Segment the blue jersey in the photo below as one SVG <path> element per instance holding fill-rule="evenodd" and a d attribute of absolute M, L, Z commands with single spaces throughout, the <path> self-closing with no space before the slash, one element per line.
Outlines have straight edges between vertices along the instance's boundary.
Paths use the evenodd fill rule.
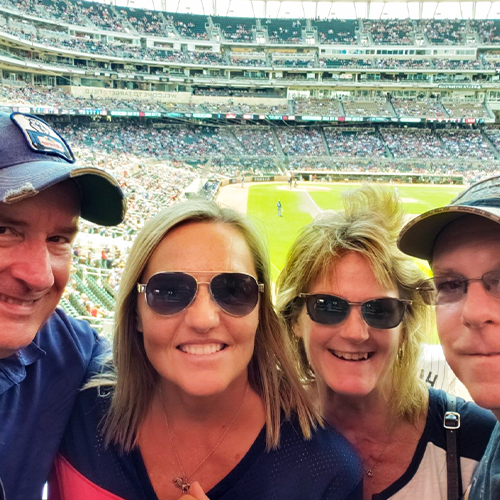
<path fill-rule="evenodd" d="M 7 500 L 36 500 L 41 498 L 43 488 L 48 476 L 79 390 L 86 379 L 90 360 L 103 353 L 107 344 L 101 341 L 88 323 L 68 317 L 61 309 L 57 309 L 38 333 L 31 344 L 14 355 L 0 360 L 0 477 L 4 485 Z"/>
<path fill-rule="evenodd" d="M 487 448 L 486 452 L 477 469 L 473 478 L 469 495 L 467 500 L 500 500 L 500 426 L 497 424 Z"/>
<path fill-rule="evenodd" d="M 358 458 L 349 444 L 341 435 L 330 429 L 321 429 L 315 432 L 311 440 L 304 440 L 297 419 L 283 421 L 280 431 L 280 445 L 276 450 L 266 451 L 266 431 L 264 427 L 248 451 L 234 469 L 206 494 L 212 500 L 362 500 L 361 468 Z M 51 498 L 62 500 L 158 500 L 139 450 L 137 447 L 129 453 L 122 453 L 118 447 L 112 444 L 105 448 L 100 430 L 100 425 L 109 405 L 109 397 L 98 396 L 96 389 L 88 389 L 80 393 L 57 460 L 55 477 L 49 488 Z"/>

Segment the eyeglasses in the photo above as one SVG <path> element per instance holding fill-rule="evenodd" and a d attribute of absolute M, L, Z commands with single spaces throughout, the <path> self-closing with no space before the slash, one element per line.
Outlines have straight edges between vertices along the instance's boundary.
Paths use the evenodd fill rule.
<path fill-rule="evenodd" d="M 484 289 L 492 296 L 496 298 L 500 298 L 500 270 L 495 270 L 485 273 L 480 277 L 467 279 L 463 277 L 454 275 L 442 276 L 436 276 L 425 281 L 416 289 L 420 294 L 425 303 L 429 305 L 442 305 L 455 303 L 461 301 L 468 290 L 469 282 L 480 281 Z"/>
<path fill-rule="evenodd" d="M 152 275 L 146 284 L 137 283 L 137 291 L 145 294 L 146 301 L 150 309 L 158 315 L 167 316 L 173 315 L 187 308 L 195 300 L 200 285 L 208 285 L 211 297 L 223 311 L 232 316 L 243 317 L 253 311 L 258 301 L 259 293 L 264 292 L 264 284 L 258 283 L 254 277 L 246 273 L 224 272 L 216 274 L 207 282 L 198 281 L 193 275 L 183 272 L 162 272 Z M 210 272 L 200 272 L 199 274 L 214 274 Z"/>
<path fill-rule="evenodd" d="M 342 323 L 349 315 L 351 306 L 360 306 L 363 319 L 370 327 L 381 329 L 389 329 L 394 328 L 400 324 L 404 316 L 407 306 L 413 301 L 399 299 L 390 297 L 374 299 L 364 302 L 351 302 L 336 296 L 325 294 L 315 294 L 301 293 L 298 297 L 305 299 L 307 312 L 312 321 L 320 324 L 331 325 L 336 325 Z"/>

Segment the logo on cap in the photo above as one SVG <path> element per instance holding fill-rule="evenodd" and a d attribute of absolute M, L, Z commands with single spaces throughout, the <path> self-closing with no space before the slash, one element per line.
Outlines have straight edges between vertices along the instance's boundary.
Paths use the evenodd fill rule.
<path fill-rule="evenodd" d="M 22 132 L 30 148 L 37 153 L 42 153 L 57 156 L 71 163 L 75 163 L 75 158 L 70 148 L 63 138 L 44 121 L 35 116 L 17 113 L 13 113 L 10 118 L 18 127 Z"/>

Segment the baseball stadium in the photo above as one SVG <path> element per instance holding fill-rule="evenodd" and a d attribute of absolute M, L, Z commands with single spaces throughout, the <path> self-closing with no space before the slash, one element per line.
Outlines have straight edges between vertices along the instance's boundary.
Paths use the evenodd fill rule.
<path fill-rule="evenodd" d="M 365 183 L 377 183 L 397 191 L 409 217 L 450 201 L 464 186 L 500 172 L 500 2 L 462 2 L 280 1 L 226 0 L 169 2 L 165 0 L 93 2 L 85 0 L 0 0 L 0 108 L 4 111 L 29 113 L 40 117 L 59 130 L 68 141 L 81 165 L 100 167 L 117 177 L 127 196 L 128 215 L 118 228 L 100 227 L 82 220 L 74 253 L 72 277 L 60 304 L 70 315 L 88 320 L 97 331 L 110 333 L 116 294 L 130 244 L 146 220 L 167 206 L 194 197 L 212 198 L 249 214 L 261 228 L 270 248 L 273 281 L 283 266 L 290 245 L 300 229 L 322 211 L 342 209 L 342 192 Z"/>

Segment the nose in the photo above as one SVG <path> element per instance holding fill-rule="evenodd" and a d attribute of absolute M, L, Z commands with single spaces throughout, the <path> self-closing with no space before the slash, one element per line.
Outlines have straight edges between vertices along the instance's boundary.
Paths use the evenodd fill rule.
<path fill-rule="evenodd" d="M 461 318 L 464 325 L 471 328 L 479 328 L 484 325 L 490 323 L 500 322 L 500 304 L 497 299 L 493 297 L 484 289 L 483 284 L 479 281 L 471 281 L 468 286 L 467 293 L 464 295 L 461 314 Z"/>
<path fill-rule="evenodd" d="M 220 316 L 221 310 L 212 297 L 209 291 L 207 284 L 199 284 L 199 286 L 197 294 L 194 300 L 186 310 L 185 317 L 185 321 L 188 326 L 201 333 L 205 333 L 218 326 L 220 321 Z"/>
<path fill-rule="evenodd" d="M 340 330 L 340 336 L 345 339 L 350 341 L 356 344 L 360 344 L 368 339 L 369 337 L 368 325 L 364 320 L 362 316 L 360 307 L 351 305 L 348 316 L 338 327 Z"/>
<path fill-rule="evenodd" d="M 44 291 L 53 286 L 54 282 L 54 276 L 53 272 L 50 252 L 45 241 L 31 241 L 25 243 L 16 249 L 15 261 L 11 267 L 12 277 L 25 283 L 27 287 L 36 292 Z"/>

